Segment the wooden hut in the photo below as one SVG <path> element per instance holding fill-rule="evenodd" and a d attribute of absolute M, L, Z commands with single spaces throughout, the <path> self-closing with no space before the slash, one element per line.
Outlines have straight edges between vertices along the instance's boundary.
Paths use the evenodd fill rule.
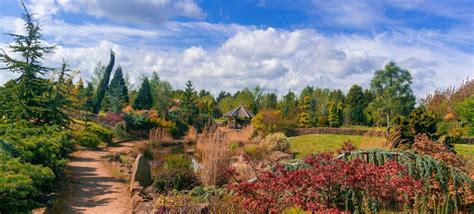
<path fill-rule="evenodd" d="M 227 118 L 227 123 L 229 127 L 234 128 L 241 128 L 250 122 L 251 118 L 255 117 L 254 116 L 253 113 L 249 111 L 244 107 L 240 104 L 239 106 L 224 114 L 224 117 Z"/>

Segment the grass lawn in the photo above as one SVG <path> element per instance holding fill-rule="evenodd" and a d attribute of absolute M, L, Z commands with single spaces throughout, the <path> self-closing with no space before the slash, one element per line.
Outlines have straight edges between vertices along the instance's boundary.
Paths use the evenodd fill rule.
<path fill-rule="evenodd" d="M 290 138 L 291 151 L 297 153 L 297 157 L 303 157 L 309 154 L 322 152 L 329 151 L 335 151 L 341 147 L 344 142 L 350 141 L 359 149 L 364 149 L 378 147 L 383 147 L 384 143 L 384 137 L 370 137 L 350 135 L 344 135 L 322 134 L 312 134 L 310 135 L 304 135 Z"/>
<path fill-rule="evenodd" d="M 297 153 L 297 157 L 303 157 L 309 154 L 316 153 L 331 151 L 335 151 L 340 148 L 343 143 L 350 140 L 358 149 L 379 148 L 384 148 L 384 137 L 370 137 L 350 135 L 317 134 L 312 134 L 310 135 L 306 135 L 298 136 L 290 138 L 291 151 Z M 457 153 L 464 156 L 469 159 L 474 160 L 474 145 L 462 144 L 455 144 L 455 149 Z"/>
<path fill-rule="evenodd" d="M 462 155 L 469 159 L 474 160 L 474 145 L 470 144 L 455 144 L 454 146 L 456 153 Z"/>

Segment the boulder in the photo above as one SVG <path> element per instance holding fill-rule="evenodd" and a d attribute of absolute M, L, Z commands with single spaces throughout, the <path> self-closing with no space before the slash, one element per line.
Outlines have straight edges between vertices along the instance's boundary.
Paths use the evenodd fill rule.
<path fill-rule="evenodd" d="M 285 153 L 284 153 L 280 151 L 274 151 L 274 153 L 273 151 L 269 157 L 269 160 L 272 162 L 279 162 L 285 160 L 290 160 L 292 159 L 292 155 Z"/>
<path fill-rule="evenodd" d="M 151 169 L 150 165 L 143 155 L 139 154 L 141 155 L 138 155 L 135 161 L 132 166 L 132 172 L 130 182 L 130 190 L 133 190 L 134 186 L 134 183 L 137 182 L 141 187 L 145 187 L 149 186 L 152 182 L 151 173 Z"/>

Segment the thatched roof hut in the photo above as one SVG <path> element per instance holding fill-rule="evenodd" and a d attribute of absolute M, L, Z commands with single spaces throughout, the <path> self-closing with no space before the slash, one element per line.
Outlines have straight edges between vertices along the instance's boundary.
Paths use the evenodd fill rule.
<path fill-rule="evenodd" d="M 224 117 L 232 117 L 247 118 L 252 119 L 250 118 L 254 117 L 253 113 L 252 113 L 245 108 L 241 105 L 239 105 L 239 106 L 224 114 Z"/>

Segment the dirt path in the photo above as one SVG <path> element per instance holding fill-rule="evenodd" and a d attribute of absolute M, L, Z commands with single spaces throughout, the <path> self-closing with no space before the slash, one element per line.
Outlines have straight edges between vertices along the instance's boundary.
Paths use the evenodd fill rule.
<path fill-rule="evenodd" d="M 62 211 L 65 213 L 95 213 L 99 214 L 112 213 L 131 213 L 128 191 L 126 182 L 122 179 L 113 176 L 112 167 L 102 158 L 109 153 L 129 151 L 133 146 L 135 142 L 125 142 L 113 147 L 109 147 L 106 151 L 78 151 L 73 154 L 71 160 L 67 165 L 66 169 L 70 175 L 72 184 L 70 193 Z"/>

